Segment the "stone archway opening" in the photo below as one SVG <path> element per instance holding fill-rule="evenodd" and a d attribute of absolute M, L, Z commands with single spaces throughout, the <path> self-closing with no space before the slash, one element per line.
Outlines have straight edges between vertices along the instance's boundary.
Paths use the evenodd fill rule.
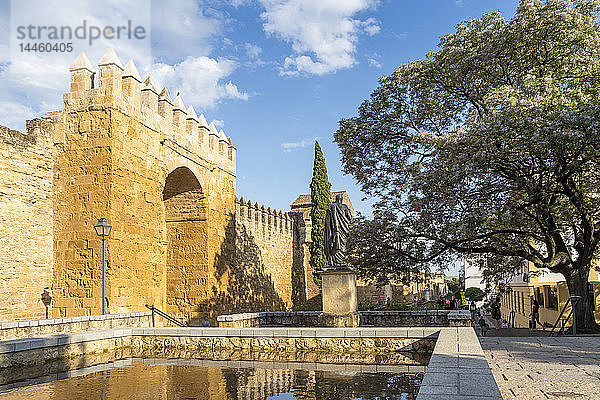
<path fill-rule="evenodd" d="M 207 296 L 208 276 L 207 241 L 207 200 L 206 195 L 197 178 L 188 167 L 178 167 L 167 176 L 163 192 L 167 240 L 166 269 L 166 312 L 186 321 L 191 324 L 197 323 L 202 317 L 199 313 L 198 306 Z"/>

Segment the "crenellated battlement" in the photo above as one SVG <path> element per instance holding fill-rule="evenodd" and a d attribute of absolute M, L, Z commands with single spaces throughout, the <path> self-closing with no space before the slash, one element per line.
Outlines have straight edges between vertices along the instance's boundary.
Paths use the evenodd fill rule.
<path fill-rule="evenodd" d="M 198 116 L 192 105 L 186 106 L 182 96 L 178 92 L 173 99 L 165 87 L 158 91 L 150 76 L 142 81 L 136 66 L 131 58 L 124 67 L 114 50 L 110 48 L 99 61 L 97 74 L 85 53 L 80 54 L 69 69 L 71 76 L 70 92 L 66 93 L 63 98 L 66 112 L 75 112 L 79 110 L 91 110 L 109 106 L 139 120 L 145 125 L 159 133 L 162 145 L 175 146 L 178 151 L 183 151 L 209 163 L 234 174 L 236 170 L 236 148 L 231 139 L 222 130 L 218 132 L 213 123 L 209 124 L 202 113 Z"/>
<path fill-rule="evenodd" d="M 268 207 L 247 201 L 243 197 L 235 199 L 236 221 L 247 225 L 249 224 L 258 229 L 263 228 L 267 230 L 277 231 L 287 235 L 293 233 L 293 217 L 287 212 L 283 212 L 280 210 L 275 210 Z"/>

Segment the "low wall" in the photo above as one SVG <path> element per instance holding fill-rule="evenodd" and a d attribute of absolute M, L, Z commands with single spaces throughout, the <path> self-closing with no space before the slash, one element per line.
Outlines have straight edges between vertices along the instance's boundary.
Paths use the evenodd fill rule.
<path fill-rule="evenodd" d="M 132 357 L 158 357 L 171 358 L 263 361 L 329 363 L 339 364 L 426 365 L 440 331 L 434 328 L 345 328 L 341 329 L 323 328 L 169 328 L 123 328 L 71 333 L 0 341 L 0 386 L 19 380 L 33 378 L 43 373 L 57 373 L 82 366 L 86 359 L 107 362 L 113 361 L 105 354 L 113 354 L 115 358 Z"/>
<path fill-rule="evenodd" d="M 140 312 L 72 317 L 49 319 L 4 322 L 0 323 L 0 340 L 34 337 L 44 336 L 56 334 L 110 329 L 132 327 L 152 327 L 152 311 Z"/>
<path fill-rule="evenodd" d="M 406 327 L 410 326 L 447 327 L 469 327 L 471 316 L 469 311 L 463 310 L 430 310 L 426 311 L 362 311 L 358 313 L 359 326 L 370 327 Z M 222 315 L 217 318 L 219 327 L 275 327 L 282 326 L 313 327 L 320 326 L 322 321 L 320 311 L 300 311 L 298 312 L 263 312 Z"/>

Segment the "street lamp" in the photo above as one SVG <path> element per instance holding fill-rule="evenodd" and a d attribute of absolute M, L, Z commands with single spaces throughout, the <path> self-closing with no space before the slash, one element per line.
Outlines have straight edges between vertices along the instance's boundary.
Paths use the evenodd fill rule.
<path fill-rule="evenodd" d="M 94 228 L 98 236 L 102 237 L 102 314 L 105 315 L 105 240 L 109 235 L 112 227 L 103 215 L 98 221 Z"/>

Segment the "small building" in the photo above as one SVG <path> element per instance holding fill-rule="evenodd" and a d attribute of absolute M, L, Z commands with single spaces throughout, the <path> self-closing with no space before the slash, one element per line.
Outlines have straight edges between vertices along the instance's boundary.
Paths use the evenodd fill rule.
<path fill-rule="evenodd" d="M 502 318 L 507 320 L 516 327 L 529 327 L 530 316 L 534 299 L 538 301 L 540 322 L 547 326 L 553 326 L 559 317 L 562 309 L 569 300 L 570 294 L 565 280 L 562 274 L 553 273 L 546 269 L 538 269 L 531 263 L 523 263 L 523 268 L 513 275 L 505 279 L 505 283 L 499 287 L 501 302 L 501 310 Z M 600 322 L 600 276 L 597 270 L 592 269 L 589 274 L 590 294 L 595 298 L 595 312 L 596 320 Z M 563 317 L 568 316 L 571 308 L 568 304 Z M 572 322 L 568 321 L 566 326 L 570 326 Z"/>

